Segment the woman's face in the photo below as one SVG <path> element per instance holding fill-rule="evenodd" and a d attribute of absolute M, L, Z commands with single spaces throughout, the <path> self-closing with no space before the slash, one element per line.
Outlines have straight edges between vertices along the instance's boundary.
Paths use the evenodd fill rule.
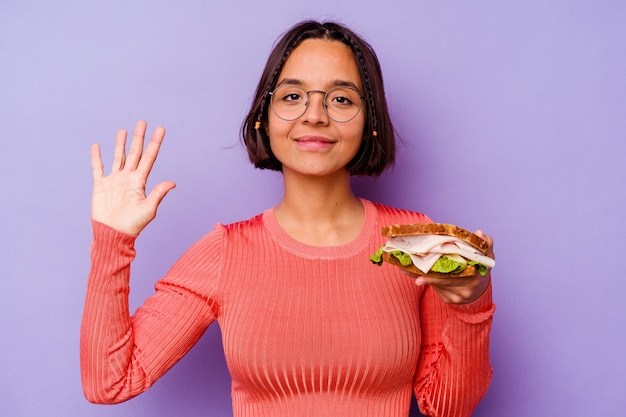
<path fill-rule="evenodd" d="M 365 103 L 361 102 L 361 107 L 356 117 L 348 122 L 340 123 L 330 119 L 323 108 L 324 94 L 311 91 L 308 95 L 309 104 L 304 114 L 296 120 L 288 121 L 281 119 L 270 109 L 268 113 L 267 131 L 270 139 L 270 146 L 275 156 L 282 164 L 284 174 L 294 173 L 313 176 L 324 176 L 343 171 L 359 150 L 363 136 L 366 114 Z M 358 68 L 351 49 L 341 42 L 318 39 L 310 39 L 304 41 L 295 49 L 287 60 L 278 78 L 276 86 L 289 85 L 300 87 L 305 91 L 317 90 L 325 92 L 334 87 L 350 85 L 355 87 L 362 97 L 363 91 Z"/>

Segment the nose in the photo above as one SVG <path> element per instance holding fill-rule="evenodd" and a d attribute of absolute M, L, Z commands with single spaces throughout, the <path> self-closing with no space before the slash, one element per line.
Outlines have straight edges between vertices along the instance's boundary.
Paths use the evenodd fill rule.
<path fill-rule="evenodd" d="M 328 123 L 328 115 L 327 115 L 324 101 L 325 101 L 326 94 L 324 91 L 316 90 L 312 90 L 307 92 L 307 107 L 303 116 L 303 120 L 312 123 L 317 124 L 319 123 L 324 124 Z M 312 94 L 317 93 L 319 94 Z"/>

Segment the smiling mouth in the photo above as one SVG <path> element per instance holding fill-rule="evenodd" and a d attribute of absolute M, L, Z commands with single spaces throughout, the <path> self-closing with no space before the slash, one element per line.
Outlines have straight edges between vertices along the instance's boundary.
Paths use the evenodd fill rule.
<path fill-rule="evenodd" d="M 318 136 L 306 136 L 304 137 L 297 138 L 296 137 L 295 142 L 303 144 L 313 143 L 328 144 L 332 144 L 336 142 L 336 141 L 324 137 Z"/>
<path fill-rule="evenodd" d="M 321 152 L 327 151 L 331 149 L 337 141 L 325 137 L 317 136 L 306 136 L 304 137 L 296 138 L 294 141 L 299 148 L 304 151 Z"/>

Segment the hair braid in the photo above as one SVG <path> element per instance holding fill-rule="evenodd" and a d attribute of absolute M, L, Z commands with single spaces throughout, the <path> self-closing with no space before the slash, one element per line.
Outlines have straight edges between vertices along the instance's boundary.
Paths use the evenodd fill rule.
<path fill-rule="evenodd" d="M 358 60 L 359 66 L 362 72 L 363 81 L 365 89 L 365 97 L 367 106 L 368 118 L 370 121 L 369 132 L 366 132 L 367 135 L 376 135 L 377 122 L 376 117 L 374 99 L 374 95 L 367 68 L 361 49 L 353 38 L 349 38 L 348 40 Z"/>
<path fill-rule="evenodd" d="M 372 156 L 376 154 L 387 153 L 381 141 L 377 140 L 378 134 L 378 124 L 375 98 L 374 93 L 374 89 L 371 82 L 366 61 L 361 48 L 351 36 L 348 40 L 353 50 L 362 74 L 362 81 L 364 85 L 366 103 L 367 107 L 368 122 L 365 130 L 363 134 L 364 143 L 362 144 L 363 152 L 359 152 L 356 159 L 349 164 L 350 169 L 356 166 L 367 166 L 375 169 L 373 166 L 376 159 Z"/>

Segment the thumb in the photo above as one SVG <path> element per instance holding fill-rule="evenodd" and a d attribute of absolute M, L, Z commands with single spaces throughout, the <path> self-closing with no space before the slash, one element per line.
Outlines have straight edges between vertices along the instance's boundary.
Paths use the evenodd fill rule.
<path fill-rule="evenodd" d="M 158 184 L 154 187 L 147 197 L 147 200 L 150 200 L 150 203 L 154 204 L 155 207 L 158 206 L 169 191 L 176 187 L 175 183 L 171 181 L 166 181 Z"/>

